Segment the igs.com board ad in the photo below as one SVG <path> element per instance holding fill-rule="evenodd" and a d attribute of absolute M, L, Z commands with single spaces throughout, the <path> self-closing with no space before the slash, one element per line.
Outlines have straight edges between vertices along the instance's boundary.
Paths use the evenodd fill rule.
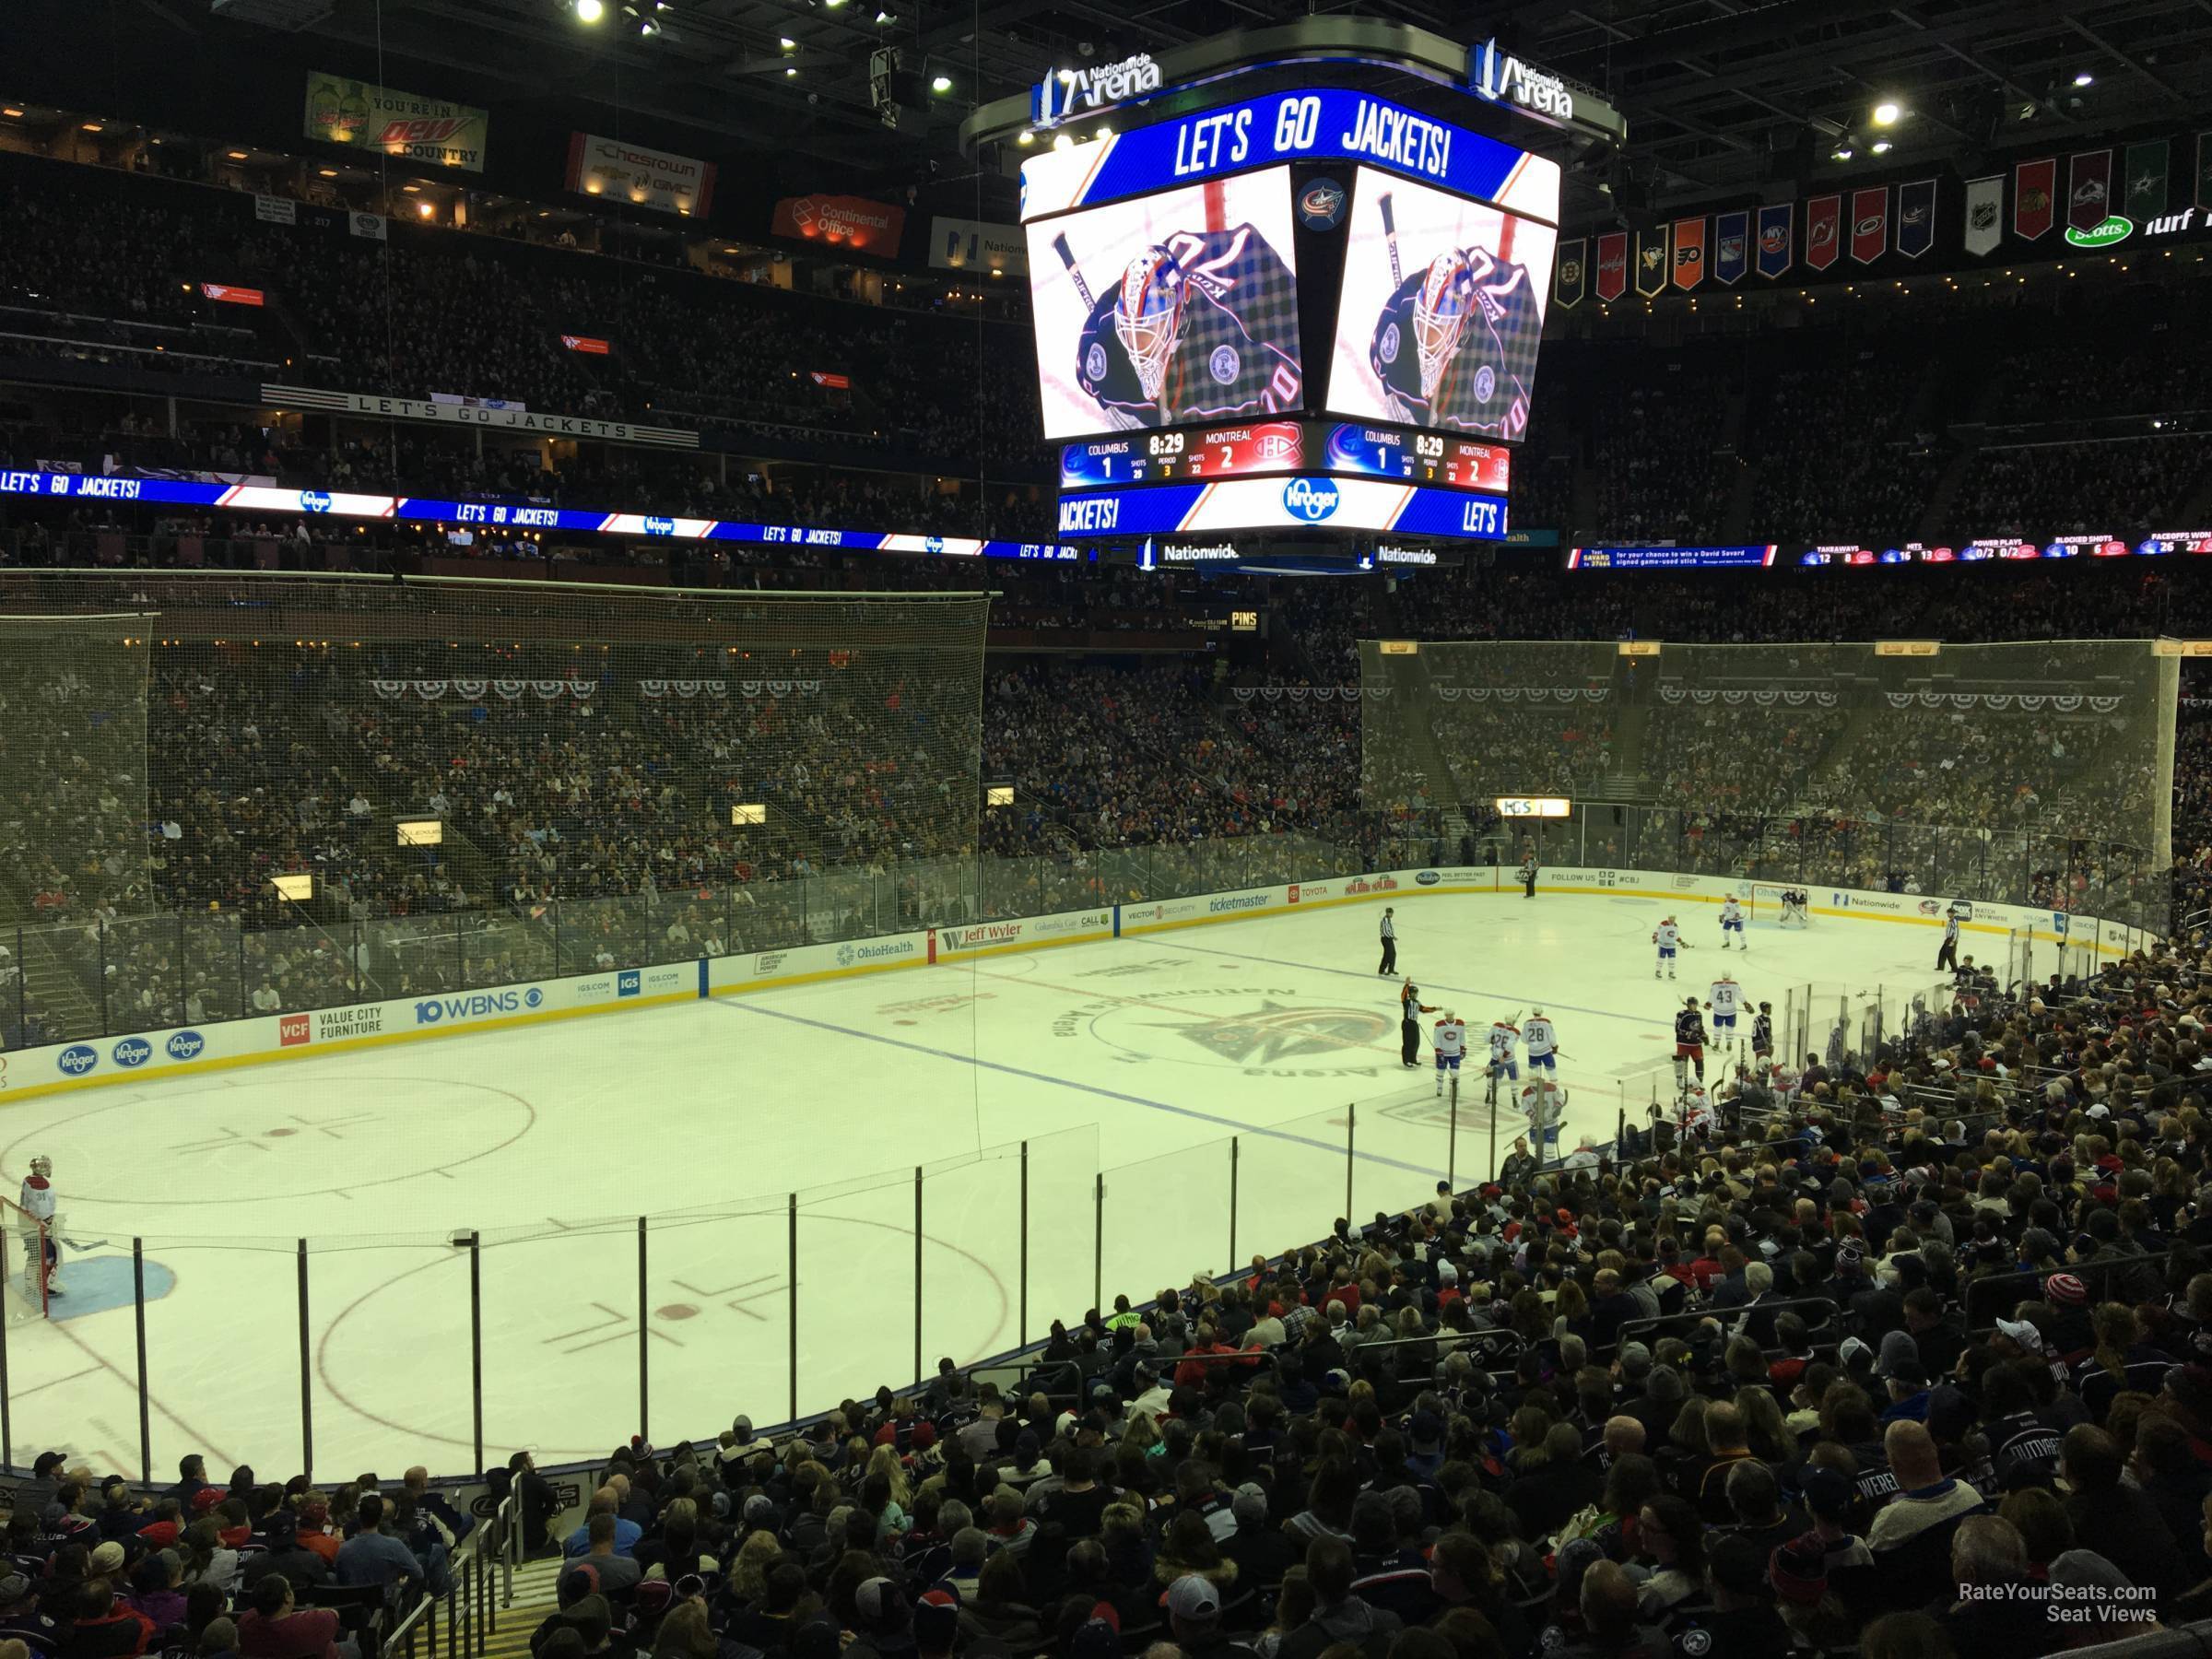
<path fill-rule="evenodd" d="M 1525 435 L 1545 307 L 1549 291 L 1558 233 L 1542 224 L 1364 167 L 1357 170 L 1325 406 L 1333 413 L 1517 441 Z"/>
<path fill-rule="evenodd" d="M 1257 417 L 1300 408 L 1303 398 L 1288 170 L 1277 168 L 1033 222 L 1027 229 L 1043 422 L 1047 438 L 1061 439 L 1112 430 Z"/>

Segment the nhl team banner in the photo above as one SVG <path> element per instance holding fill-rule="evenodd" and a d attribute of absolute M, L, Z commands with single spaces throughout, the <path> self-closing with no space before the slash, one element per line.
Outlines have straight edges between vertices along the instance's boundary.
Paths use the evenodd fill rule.
<path fill-rule="evenodd" d="M 701 159 L 625 143 L 599 135 L 572 132 L 567 163 L 567 188 L 571 192 L 681 216 L 705 215 L 711 206 L 715 173 L 714 164 Z"/>
<path fill-rule="evenodd" d="M 2018 164 L 2015 171 L 2014 213 L 2014 235 L 2031 241 L 2049 231 L 2053 223 L 2057 162 L 2054 157 Z"/>
<path fill-rule="evenodd" d="M 2193 205 L 2198 208 L 2212 209 L 2212 132 L 2204 132 L 2196 135 L 2194 186 Z"/>
<path fill-rule="evenodd" d="M 1966 254 L 1982 257 L 1995 250 L 2001 240 L 2004 180 L 2001 174 L 1968 181 L 1965 189 L 1962 244 Z"/>
<path fill-rule="evenodd" d="M 1664 292 L 1668 284 L 1669 232 L 1662 229 L 1637 232 L 1637 263 L 1636 288 L 1639 294 L 1647 297 L 1655 297 Z"/>
<path fill-rule="evenodd" d="M 1724 285 L 1734 285 L 1743 276 L 1747 265 L 1747 211 L 1738 211 L 1716 216 L 1713 265 L 1714 279 Z"/>
<path fill-rule="evenodd" d="M 1673 280 L 1676 287 L 1685 290 L 1692 289 L 1701 282 L 1705 271 L 1707 220 L 1702 216 L 1676 221 L 1673 227 Z"/>
<path fill-rule="evenodd" d="M 1785 203 L 1763 206 L 1759 210 L 1757 269 L 1762 276 L 1771 279 L 1781 277 L 1787 272 L 1794 255 L 1794 205 Z"/>
<path fill-rule="evenodd" d="M 308 139 L 481 173 L 484 168 L 489 118 L 484 110 L 327 74 L 310 73 L 306 84 L 304 131 Z"/>
<path fill-rule="evenodd" d="M 1555 300 L 1560 306 L 1571 309 L 1581 301 L 1584 294 L 1586 239 L 1580 238 L 1559 243 L 1555 272 Z"/>
<path fill-rule="evenodd" d="M 1838 194 L 1813 198 L 1807 206 L 1806 264 L 1814 270 L 1826 270 L 1840 258 L 1841 247 L 1842 199 Z"/>
<path fill-rule="evenodd" d="M 2102 224 L 2111 212 L 2111 178 L 2112 152 L 2108 149 L 2076 154 L 2070 159 L 2066 222 L 2069 229 L 2079 231 L 2091 231 Z"/>
<path fill-rule="evenodd" d="M 1626 291 L 1628 278 L 1629 238 L 1626 231 L 1600 234 L 1596 240 L 1597 258 L 1594 293 L 1601 301 L 1612 301 L 1620 299 Z"/>
<path fill-rule="evenodd" d="M 1933 244 L 1936 205 L 1936 180 L 1930 179 L 1900 185 L 1898 194 L 1898 222 L 1896 244 L 1900 254 L 1916 258 L 1925 253 Z"/>
<path fill-rule="evenodd" d="M 1851 201 L 1852 220 L 1851 245 L 1853 258 L 1860 264 L 1870 264 L 1887 250 L 1888 230 L 1888 194 L 1887 186 L 1854 190 Z"/>
<path fill-rule="evenodd" d="M 2138 225 L 2166 214 L 2170 199 L 2171 138 L 2160 138 L 2129 146 L 2124 154 L 2124 191 L 2121 211 Z"/>

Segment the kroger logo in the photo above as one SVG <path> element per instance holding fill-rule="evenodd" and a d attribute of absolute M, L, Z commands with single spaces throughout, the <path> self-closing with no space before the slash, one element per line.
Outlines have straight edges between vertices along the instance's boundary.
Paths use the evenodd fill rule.
<path fill-rule="evenodd" d="M 617 995 L 622 997 L 635 996 L 640 994 L 641 983 L 640 972 L 634 970 L 621 971 L 617 978 Z"/>
<path fill-rule="evenodd" d="M 206 1040 L 199 1031 L 187 1030 L 174 1033 L 166 1041 L 165 1049 L 171 1059 L 182 1061 L 196 1058 L 206 1047 Z"/>
<path fill-rule="evenodd" d="M 1296 519 L 1309 523 L 1319 523 L 1333 515 L 1340 500 L 1340 491 L 1335 484 L 1324 479 L 1299 477 L 1291 480 L 1285 488 L 1283 500 L 1286 510 Z"/>
<path fill-rule="evenodd" d="M 945 547 L 945 539 L 940 536 L 932 535 L 924 538 L 924 549 L 925 553 L 933 555 L 943 554 Z"/>
<path fill-rule="evenodd" d="M 65 1049 L 58 1057 L 57 1065 L 64 1074 L 74 1077 L 87 1074 L 97 1066 L 99 1057 L 96 1050 L 86 1044 L 77 1044 Z"/>
<path fill-rule="evenodd" d="M 1441 878 L 1439 873 L 1433 870 L 1424 870 L 1417 874 L 1414 879 L 1418 886 L 1432 886 L 1438 884 Z"/>
<path fill-rule="evenodd" d="M 144 1039 L 134 1037 L 117 1041 L 112 1050 L 112 1058 L 119 1066 L 129 1068 L 138 1066 L 150 1058 L 153 1052 L 152 1045 Z"/>
<path fill-rule="evenodd" d="M 301 511 L 312 513 L 327 513 L 332 508 L 332 499 L 329 493 L 322 490 L 306 490 L 300 493 L 300 500 Z"/>
<path fill-rule="evenodd" d="M 675 529 L 673 518 L 649 515 L 642 519 L 642 529 L 645 534 L 653 535 L 673 535 Z"/>

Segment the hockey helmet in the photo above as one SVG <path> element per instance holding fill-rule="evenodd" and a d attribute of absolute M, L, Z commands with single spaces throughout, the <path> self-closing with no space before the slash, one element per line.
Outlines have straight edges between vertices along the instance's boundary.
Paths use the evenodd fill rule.
<path fill-rule="evenodd" d="M 42 1177 L 51 1176 L 53 1166 L 51 1159 L 40 1154 L 29 1160 L 29 1169 L 32 1175 Z"/>
<path fill-rule="evenodd" d="M 1181 265 L 1167 248 L 1154 244 L 1131 262 L 1123 275 L 1114 311 L 1114 324 L 1118 337 L 1127 352 L 1146 397 L 1158 399 L 1163 388 L 1166 371 L 1179 341 L 1186 287 Z"/>
<path fill-rule="evenodd" d="M 1686 1006 L 1694 1009 L 1699 1006 L 1699 999 L 1693 994 L 1686 998 Z"/>
<path fill-rule="evenodd" d="M 1446 252 L 1430 264 L 1416 294 L 1412 312 L 1423 398 L 1433 397 L 1445 368 L 1456 349 L 1474 301 L 1474 278 L 1465 253 L 1456 249 Z"/>

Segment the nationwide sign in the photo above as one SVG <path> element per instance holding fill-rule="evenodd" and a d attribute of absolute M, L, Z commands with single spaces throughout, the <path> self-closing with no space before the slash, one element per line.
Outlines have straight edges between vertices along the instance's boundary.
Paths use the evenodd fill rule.
<path fill-rule="evenodd" d="M 1160 68 L 1147 53 L 1138 53 L 1113 64 L 1096 67 L 1060 70 L 1039 83 L 1032 95 L 1032 122 L 1035 126 L 1048 128 L 1071 116 L 1094 112 L 1159 91 L 1163 83 Z"/>
<path fill-rule="evenodd" d="M 1618 113 L 1594 94 L 1571 88 L 1563 77 L 1518 58 L 1492 38 L 1469 48 L 1467 76 L 1470 91 L 1488 101 L 1506 105 L 1552 124 L 1572 124 L 1591 128 L 1616 138 L 1625 136 L 1625 124 Z"/>

